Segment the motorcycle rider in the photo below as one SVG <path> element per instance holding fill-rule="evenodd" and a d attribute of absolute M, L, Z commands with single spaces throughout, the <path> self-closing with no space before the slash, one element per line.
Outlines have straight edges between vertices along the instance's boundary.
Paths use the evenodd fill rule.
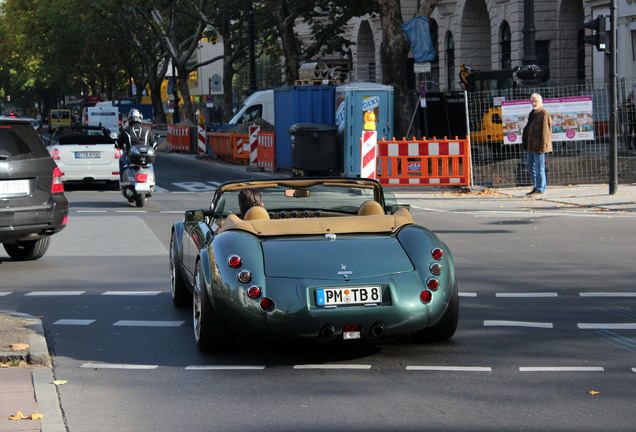
<path fill-rule="evenodd" d="M 132 146 L 143 145 L 153 146 L 153 140 L 150 128 L 142 124 L 143 117 L 138 109 L 131 109 L 128 114 L 128 123 L 126 128 L 122 129 L 117 141 L 118 147 L 122 150 L 122 154 L 119 160 L 120 176 L 120 186 L 123 182 L 123 174 L 128 165 L 128 152 Z"/>

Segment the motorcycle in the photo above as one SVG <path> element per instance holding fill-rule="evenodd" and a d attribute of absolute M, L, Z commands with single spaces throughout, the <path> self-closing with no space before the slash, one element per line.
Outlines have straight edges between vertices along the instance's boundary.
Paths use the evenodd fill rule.
<path fill-rule="evenodd" d="M 132 146 L 128 152 L 128 165 L 124 170 L 122 178 L 121 191 L 124 197 L 131 203 L 135 203 L 137 207 L 143 207 L 147 198 L 154 194 L 155 182 L 155 177 L 153 165 L 156 158 L 156 139 L 154 145 L 138 145 Z"/>

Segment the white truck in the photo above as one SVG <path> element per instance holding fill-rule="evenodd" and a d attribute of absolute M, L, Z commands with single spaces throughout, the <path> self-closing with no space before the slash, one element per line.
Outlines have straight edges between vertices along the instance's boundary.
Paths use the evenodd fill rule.
<path fill-rule="evenodd" d="M 101 126 L 110 130 L 110 132 L 117 134 L 119 133 L 120 123 L 119 109 L 114 107 L 100 106 L 96 106 L 87 108 L 87 125 L 92 126 Z"/>
<path fill-rule="evenodd" d="M 274 90 L 265 90 L 255 92 L 246 99 L 239 110 L 227 124 L 236 125 L 244 123 L 248 123 L 257 119 L 261 118 L 270 124 L 275 125 L 274 103 Z"/>

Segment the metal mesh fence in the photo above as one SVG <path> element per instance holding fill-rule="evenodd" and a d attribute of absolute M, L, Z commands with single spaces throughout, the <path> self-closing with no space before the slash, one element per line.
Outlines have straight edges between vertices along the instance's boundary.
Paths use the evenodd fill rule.
<path fill-rule="evenodd" d="M 471 154 L 473 169 L 473 184 L 491 187 L 531 184 L 526 167 L 526 154 L 521 148 L 521 144 L 504 144 L 501 112 L 501 101 L 529 99 L 532 93 L 540 93 L 544 99 L 580 96 L 592 96 L 594 139 L 562 142 L 553 142 L 553 153 L 546 156 L 546 165 L 548 185 L 608 183 L 610 178 L 609 153 L 610 147 L 609 120 L 610 114 L 609 85 L 605 82 L 593 82 L 585 84 L 538 87 L 525 87 L 507 90 L 496 90 L 467 93 L 469 118 L 468 122 L 471 140 Z M 632 94 L 635 83 L 622 80 L 618 83 L 617 100 L 618 182 L 623 183 L 636 183 L 636 145 L 634 141 L 634 107 Z"/>

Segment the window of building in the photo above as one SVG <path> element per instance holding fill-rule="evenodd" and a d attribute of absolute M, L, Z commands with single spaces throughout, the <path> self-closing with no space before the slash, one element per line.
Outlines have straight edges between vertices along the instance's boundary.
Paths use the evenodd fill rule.
<path fill-rule="evenodd" d="M 501 69 L 511 69 L 511 34 L 509 25 L 505 20 L 500 27 L 500 34 L 499 38 L 501 57 Z"/>
<path fill-rule="evenodd" d="M 446 58 L 447 80 L 447 88 L 450 90 L 454 89 L 455 85 L 455 64 L 454 41 L 453 36 L 451 32 L 448 32 L 446 36 Z"/>

